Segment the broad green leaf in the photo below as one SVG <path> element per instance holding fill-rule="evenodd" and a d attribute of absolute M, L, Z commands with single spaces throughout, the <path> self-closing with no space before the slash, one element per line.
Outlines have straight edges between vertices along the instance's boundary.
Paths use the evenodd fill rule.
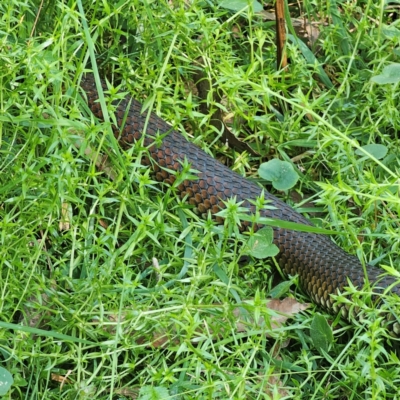
<path fill-rule="evenodd" d="M 325 317 L 320 314 L 315 314 L 315 315 L 311 324 L 310 335 L 315 347 L 320 351 L 322 350 L 328 353 L 329 345 L 333 343 L 333 337 L 332 330 L 327 321 Z"/>
<path fill-rule="evenodd" d="M 382 73 L 371 78 L 371 81 L 378 84 L 394 84 L 400 82 L 400 63 L 394 63 L 392 64 L 387 66 L 383 69 Z"/>
<path fill-rule="evenodd" d="M 143 386 L 140 390 L 138 400 L 163 400 L 167 398 L 171 398 L 167 388 L 160 386 Z"/>
<path fill-rule="evenodd" d="M 260 259 L 276 256 L 279 252 L 279 248 L 273 244 L 273 231 L 271 227 L 265 227 L 256 232 L 253 236 L 250 237 L 247 244 L 249 249 L 248 253 L 254 257 Z"/>
<path fill-rule="evenodd" d="M 388 25 L 384 25 L 382 29 L 382 33 L 389 39 L 393 39 L 400 38 L 400 30 L 395 27 L 396 26 Z"/>
<path fill-rule="evenodd" d="M 383 159 L 386 155 L 388 151 L 387 147 L 383 145 L 379 144 L 369 144 L 361 147 L 363 149 L 377 159 Z M 361 156 L 365 156 L 365 154 L 362 150 L 358 149 L 357 149 L 355 153 Z"/>
<path fill-rule="evenodd" d="M 10 372 L 4 368 L 0 367 L 0 396 L 6 395 L 8 391 L 13 383 L 13 378 Z"/>
<path fill-rule="evenodd" d="M 219 3 L 220 7 L 221 7 L 237 12 L 244 9 L 245 7 L 249 6 L 250 2 L 246 0 L 223 0 Z M 263 9 L 262 5 L 258 2 L 258 1 L 254 0 L 252 1 L 253 11 L 256 12 L 261 12 Z"/>
<path fill-rule="evenodd" d="M 261 164 L 259 170 L 259 175 L 263 178 L 271 182 L 275 189 L 280 190 L 287 190 L 293 187 L 296 183 L 298 179 L 298 175 L 295 171 L 292 165 L 288 162 L 277 159 L 273 159 L 265 163 Z"/>

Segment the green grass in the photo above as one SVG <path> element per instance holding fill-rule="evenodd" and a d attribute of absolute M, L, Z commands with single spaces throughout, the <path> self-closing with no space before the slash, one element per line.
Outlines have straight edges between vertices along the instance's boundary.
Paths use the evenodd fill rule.
<path fill-rule="evenodd" d="M 209 123 L 210 115 L 201 115 L 192 80 L 198 58 L 206 60 L 206 74 L 223 94 L 222 104 L 211 104 L 234 116 L 232 130 L 262 154 L 294 162 L 302 177 L 295 190 L 317 200 L 315 222 L 322 227 L 343 232 L 333 238 L 341 247 L 368 262 L 395 267 L 399 265 L 399 95 L 398 84 L 378 85 L 369 80 L 387 65 L 400 60 L 400 28 L 383 1 L 303 1 L 301 16 L 323 22 L 317 48 L 308 49 L 294 40 L 288 41 L 289 71 L 276 71 L 275 33 L 270 23 L 248 11 L 235 14 L 205 1 L 146 2 L 142 1 L 46 2 L 39 11 L 39 2 L 10 0 L 0 3 L 0 269 L 0 365 L 13 374 L 14 384 L 5 399 L 121 399 L 140 398 L 206 399 L 261 399 L 276 398 L 323 399 L 399 398 L 398 356 L 375 310 L 365 305 L 365 295 L 355 296 L 353 303 L 363 308 L 369 319 L 352 325 L 312 307 L 271 332 L 266 325 L 255 324 L 261 314 L 268 322 L 271 313 L 262 304 L 277 283 L 272 261 L 244 260 L 246 238 L 227 224 L 219 227 L 213 220 L 200 220 L 189 206 L 155 182 L 139 161 L 145 150 L 138 143 L 129 153 L 121 151 L 111 136 L 110 124 L 93 120 L 75 87 L 84 70 L 98 69 L 100 76 L 124 80 L 123 87 L 209 153 L 251 179 L 263 159 L 225 147 Z M 321 314 L 334 323 L 334 341 L 323 354 L 312 339 L 313 317 Z M 237 332 L 233 309 L 239 300 L 255 298 L 246 332 Z M 388 148 L 387 156 L 379 161 L 356 153 L 357 148 L 376 142 Z M 292 292 L 283 289 L 282 297 L 294 296 L 301 302 L 310 301 L 292 284 Z M 95 163 L 105 154 L 114 179 Z M 167 346 L 151 345 L 161 334 L 169 337 Z M 69 220 L 69 227 L 59 228 L 63 219 Z M 92 149 L 91 157 L 85 153 L 86 145 Z M 300 12 L 290 8 L 295 18 Z"/>

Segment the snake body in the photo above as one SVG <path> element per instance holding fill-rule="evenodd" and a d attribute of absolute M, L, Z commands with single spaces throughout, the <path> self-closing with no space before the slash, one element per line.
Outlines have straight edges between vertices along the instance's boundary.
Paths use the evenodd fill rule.
<path fill-rule="evenodd" d="M 118 126 L 113 126 L 114 133 L 120 144 L 125 148 L 144 136 L 143 140 L 153 161 L 146 159 L 141 162 L 152 166 L 156 180 L 170 185 L 175 182 L 176 176 L 170 171 L 180 171 L 185 157 L 193 169 L 199 171 L 197 180 L 186 180 L 178 185 L 178 190 L 182 198 L 186 198 L 200 214 L 205 215 L 209 212 L 215 214 L 224 207 L 223 201 L 233 197 L 242 202 L 242 206 L 254 212 L 254 206 L 248 200 L 255 200 L 262 192 L 259 186 L 242 177 L 225 166 L 188 141 L 165 121 L 153 113 L 149 117 L 146 125 L 147 112 L 142 113 L 142 105 L 127 95 L 123 100 L 117 101 L 115 115 Z M 297 231 L 274 227 L 274 243 L 278 246 L 280 251 L 276 259 L 281 269 L 288 275 L 298 275 L 300 286 L 315 302 L 333 314 L 340 311 L 331 298 L 330 294 L 336 294 L 351 282 L 355 287 L 362 288 L 366 280 L 363 266 L 356 257 L 347 253 L 339 247 L 328 237 L 324 235 Z M 310 225 L 309 221 L 289 206 L 268 192 L 264 192 L 265 199 L 275 208 L 262 210 L 261 216 Z M 382 270 L 367 264 L 368 281 L 378 293 L 384 289 L 400 295 L 400 288 L 392 276 L 382 276 Z M 103 116 L 93 75 L 87 75 L 80 81 L 91 112 L 101 120 Z M 102 89 L 107 90 L 104 81 Z M 342 306 L 342 313 L 347 313 Z"/>

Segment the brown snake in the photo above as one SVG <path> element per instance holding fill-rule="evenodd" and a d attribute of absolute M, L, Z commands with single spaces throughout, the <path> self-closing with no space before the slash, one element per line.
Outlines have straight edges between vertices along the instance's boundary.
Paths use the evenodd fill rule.
<path fill-rule="evenodd" d="M 224 205 L 222 201 L 236 196 L 237 201 L 243 201 L 242 206 L 254 211 L 254 207 L 247 201 L 256 199 L 262 191 L 258 185 L 249 181 L 231 170 L 188 141 L 161 118 L 152 113 L 149 118 L 145 134 L 144 143 L 154 161 L 142 160 L 146 165 L 153 165 L 155 180 L 171 185 L 175 180 L 175 175 L 169 171 L 177 171 L 181 169 L 181 162 L 186 158 L 194 169 L 200 172 L 197 180 L 186 180 L 178 186 L 181 197 L 186 197 L 200 214 L 217 213 Z M 298 275 L 301 287 L 309 294 L 313 301 L 333 313 L 340 311 L 331 298 L 330 294 L 336 294 L 348 285 L 348 278 L 357 288 L 362 288 L 365 283 L 364 268 L 356 257 L 345 252 L 325 235 L 303 232 L 278 228 L 274 228 L 274 243 L 278 246 L 280 251 L 276 259 L 284 272 L 289 275 Z M 116 103 L 115 115 L 118 125 L 113 127 L 114 134 L 124 148 L 143 136 L 145 127 L 146 113 L 142 113 L 142 104 L 128 96 Z M 261 216 L 310 225 L 309 221 L 275 196 L 265 192 L 265 197 L 275 209 L 261 210 Z M 378 293 L 390 287 L 390 292 L 400 295 L 400 287 L 393 276 L 382 276 L 383 270 L 367 264 L 368 281 Z M 81 84 L 91 111 L 101 120 L 103 116 L 93 75 L 88 75 L 82 79 Z M 155 136 L 166 134 L 161 143 L 156 145 Z M 103 89 L 108 89 L 102 81 Z"/>

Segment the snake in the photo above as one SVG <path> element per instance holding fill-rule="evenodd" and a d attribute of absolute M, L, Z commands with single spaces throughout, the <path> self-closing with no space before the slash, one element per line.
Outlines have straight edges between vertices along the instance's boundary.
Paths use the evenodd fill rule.
<path fill-rule="evenodd" d="M 256 211 L 254 202 L 262 193 L 269 206 L 259 211 L 261 217 L 269 218 L 313 226 L 311 222 L 287 204 L 262 188 L 258 184 L 243 177 L 215 159 L 187 139 L 164 120 L 153 112 L 142 112 L 143 105 L 128 94 L 122 99 L 113 101 L 116 124 L 111 125 L 114 135 L 124 150 L 140 139 L 148 150 L 148 156 L 143 157 L 142 164 L 150 167 L 156 181 L 176 186 L 178 195 L 190 203 L 198 214 L 206 218 L 209 212 L 214 216 L 226 206 L 226 201 L 233 198 L 251 213 Z M 331 296 L 343 292 L 350 282 L 356 289 L 363 289 L 367 282 L 379 296 L 384 292 L 400 295 L 400 287 L 395 277 L 390 275 L 384 275 L 382 269 L 368 264 L 364 267 L 357 257 L 346 252 L 336 244 L 327 235 L 278 227 L 273 227 L 273 242 L 280 250 L 275 259 L 282 271 L 288 276 L 297 276 L 300 287 L 310 298 L 316 304 L 332 314 L 340 313 L 344 318 L 350 319 L 350 312 L 345 306 L 337 304 Z M 93 74 L 87 74 L 82 77 L 80 85 L 90 110 L 97 119 L 104 120 L 98 92 Z M 184 161 L 188 162 L 193 170 L 197 172 L 195 179 L 186 179 L 181 182 L 176 182 L 177 172 L 182 171 Z M 397 336 L 400 332 L 400 328 L 397 323 L 391 326 Z M 108 91 L 106 82 L 100 79 L 103 91 Z M 243 227 L 248 228 L 251 222 L 243 221 Z M 254 230 L 260 229 L 263 224 L 255 224 Z"/>

